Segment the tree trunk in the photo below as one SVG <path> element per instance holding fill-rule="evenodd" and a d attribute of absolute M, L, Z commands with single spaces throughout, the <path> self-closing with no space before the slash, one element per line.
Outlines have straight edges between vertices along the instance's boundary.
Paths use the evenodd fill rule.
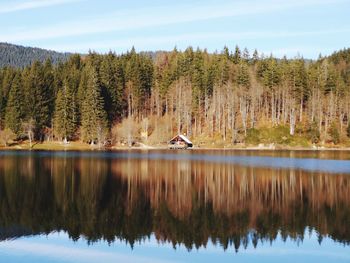
<path fill-rule="evenodd" d="M 294 106 L 291 110 L 290 115 L 290 135 L 294 135 L 295 131 L 295 122 L 296 120 L 295 115 L 295 111 Z"/>

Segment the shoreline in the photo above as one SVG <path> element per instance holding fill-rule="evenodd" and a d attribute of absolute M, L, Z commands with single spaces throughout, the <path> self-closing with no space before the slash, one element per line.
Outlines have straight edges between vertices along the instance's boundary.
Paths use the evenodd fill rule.
<path fill-rule="evenodd" d="M 28 143 L 24 142 L 24 143 L 14 145 L 6 146 L 8 147 L 2 146 L 0 147 L 0 151 L 14 150 L 23 151 L 34 151 L 38 150 L 55 151 L 107 151 L 130 150 L 169 150 L 174 151 L 173 149 L 169 149 L 167 145 L 159 145 L 155 146 L 143 144 L 140 146 L 136 146 L 130 147 L 123 145 L 116 145 L 108 147 L 104 147 L 92 146 L 88 144 L 79 142 L 71 142 L 67 144 L 63 144 L 62 142 L 52 142 L 34 143 L 31 148 Z M 350 147 L 346 146 L 340 146 L 336 147 L 328 146 L 313 146 L 307 147 L 295 146 L 275 145 L 275 147 L 263 147 L 258 145 L 256 146 L 248 145 L 250 146 L 224 147 L 205 147 L 207 146 L 200 147 L 196 146 L 186 150 L 199 151 L 207 151 L 211 150 L 218 151 L 350 151 Z"/>

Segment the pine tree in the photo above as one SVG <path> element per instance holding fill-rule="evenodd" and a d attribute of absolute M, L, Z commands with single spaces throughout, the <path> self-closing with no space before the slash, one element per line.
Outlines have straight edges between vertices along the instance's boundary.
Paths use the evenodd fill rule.
<path fill-rule="evenodd" d="M 249 62 L 250 58 L 249 50 L 246 48 L 245 47 L 243 53 L 242 57 L 244 61 Z"/>
<path fill-rule="evenodd" d="M 204 73 L 204 61 L 200 50 L 198 49 L 197 49 L 194 55 L 193 65 L 192 74 L 192 95 L 194 110 L 198 110 L 202 97 L 204 97 L 203 79 Z"/>
<path fill-rule="evenodd" d="M 253 64 L 257 63 L 257 62 L 259 59 L 259 55 L 257 50 L 255 48 L 252 58 L 252 62 Z"/>
<path fill-rule="evenodd" d="M 334 121 L 331 125 L 330 130 L 329 128 L 329 133 L 334 144 L 338 144 L 340 141 L 340 136 L 338 128 L 335 122 Z"/>
<path fill-rule="evenodd" d="M 236 45 L 235 50 L 233 57 L 233 63 L 238 64 L 241 60 L 241 52 L 238 46 L 237 47 Z"/>
<path fill-rule="evenodd" d="M 124 115 L 124 111 L 126 110 L 127 106 L 127 101 L 125 95 L 125 70 L 122 62 L 121 59 L 117 59 L 115 67 L 116 67 L 116 77 L 115 75 L 116 81 L 116 99 L 117 97 L 116 104 L 116 118 L 121 119 Z"/>
<path fill-rule="evenodd" d="M 250 84 L 249 71 L 248 67 L 246 63 L 247 62 L 240 62 L 238 66 L 237 75 L 237 82 L 238 86 L 246 88 L 248 88 Z"/>
<path fill-rule="evenodd" d="M 114 63 L 115 55 L 110 53 L 104 57 L 101 63 L 100 74 L 103 91 L 102 93 L 104 98 L 105 104 L 105 109 L 108 115 L 108 121 L 110 126 L 117 116 L 118 104 L 117 82 L 117 69 Z"/>
<path fill-rule="evenodd" d="M 318 143 L 320 140 L 320 135 L 319 128 L 316 121 L 313 121 L 309 127 L 308 130 L 308 136 L 310 140 L 313 144 Z"/>
<path fill-rule="evenodd" d="M 53 102 L 52 101 L 54 97 L 51 88 L 46 80 L 46 75 L 43 68 L 42 64 L 39 62 L 35 62 L 31 67 L 28 75 L 28 79 L 25 79 L 26 85 L 26 90 L 28 113 L 25 119 L 33 119 L 35 128 L 35 137 L 38 139 L 42 139 L 43 135 L 43 128 L 51 126 L 51 110 Z"/>
<path fill-rule="evenodd" d="M 280 69 L 278 66 L 276 59 L 275 59 L 271 57 L 271 58 L 268 59 L 266 66 L 267 66 L 265 71 L 263 73 L 263 81 L 265 86 L 270 88 L 274 88 L 275 87 L 279 84 L 281 79 L 280 80 L 281 74 Z"/>
<path fill-rule="evenodd" d="M 225 59 L 229 60 L 231 59 L 231 55 L 228 47 L 226 46 L 224 46 L 224 48 L 222 52 L 222 54 L 227 58 Z"/>
<path fill-rule="evenodd" d="M 205 87 L 205 96 L 211 96 L 213 91 L 214 85 L 216 78 L 217 65 L 215 64 L 211 64 L 208 68 L 208 70 L 206 71 L 204 83 Z"/>
<path fill-rule="evenodd" d="M 153 63 L 150 57 L 134 53 L 130 53 L 130 58 L 127 62 L 126 71 L 126 80 L 129 85 L 128 96 L 131 103 L 132 113 L 130 114 L 136 114 L 139 118 L 141 114 L 146 114 L 148 107 L 147 103 L 151 95 L 151 90 L 153 83 L 153 71 L 154 73 Z"/>
<path fill-rule="evenodd" d="M 10 89 L 16 73 L 13 68 L 4 68 L 2 76 L 2 80 L 0 84 L 0 130 L 4 125 L 3 120 L 4 122 L 5 116 L 6 106 Z"/>
<path fill-rule="evenodd" d="M 82 104 L 81 114 L 82 130 L 82 134 L 83 140 L 93 143 L 95 142 L 102 143 L 107 133 L 107 116 L 106 112 L 104 108 L 104 102 L 103 97 L 101 93 L 101 87 L 98 78 L 96 70 L 92 66 L 88 65 L 86 69 L 88 78 L 86 87 L 85 94 Z"/>
<path fill-rule="evenodd" d="M 5 127 L 9 129 L 14 132 L 17 136 L 20 136 L 22 131 L 22 122 L 24 115 L 23 94 L 22 89 L 22 85 L 21 76 L 19 72 L 14 79 L 10 90 L 6 108 L 5 121 Z"/>
<path fill-rule="evenodd" d="M 77 128 L 78 120 L 77 107 L 77 103 L 76 96 L 72 90 L 72 88 L 68 86 L 67 81 L 63 86 L 58 92 L 55 105 L 54 126 L 55 131 L 62 139 L 63 137 L 66 142 L 68 139 L 72 139 Z"/>
<path fill-rule="evenodd" d="M 305 91 L 307 84 L 307 74 L 304 63 L 304 60 L 300 59 L 296 59 L 298 60 L 293 60 L 290 64 L 289 79 L 290 77 L 290 84 L 293 90 L 297 96 L 296 98 L 298 98 L 302 99 L 302 98 L 306 92 Z"/>
<path fill-rule="evenodd" d="M 81 114 L 82 106 L 86 93 L 86 87 L 88 86 L 88 82 L 89 78 L 88 73 L 85 67 L 84 70 L 82 70 L 81 76 L 78 88 L 77 97 L 79 108 L 79 115 L 81 118 Z"/>

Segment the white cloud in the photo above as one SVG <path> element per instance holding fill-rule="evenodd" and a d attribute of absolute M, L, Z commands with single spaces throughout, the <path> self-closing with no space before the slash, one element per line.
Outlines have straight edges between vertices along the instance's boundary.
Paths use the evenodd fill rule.
<path fill-rule="evenodd" d="M 241 250 L 240 253 L 245 254 L 250 254 L 262 256 L 266 256 L 271 257 L 271 255 L 278 256 L 296 256 L 300 255 L 309 256 L 313 258 L 314 259 L 318 257 L 319 258 L 324 258 L 326 257 L 334 259 L 344 259 L 349 260 L 350 258 L 349 254 L 342 251 L 332 251 L 320 249 L 313 249 L 300 247 L 296 248 L 280 247 L 260 247 L 257 249 L 253 248 L 249 248 L 244 250 Z"/>
<path fill-rule="evenodd" d="M 335 4 L 347 0 L 314 0 L 292 1 L 270 0 L 261 1 L 253 0 L 254 1 L 228 2 L 221 2 L 199 6 L 177 6 L 142 9 L 124 10 L 109 14 L 105 14 L 101 17 L 88 17 L 82 18 L 78 21 L 73 21 L 32 29 L 25 28 L 16 32 L 9 28 L 7 33 L 3 31 L 0 37 L 0 41 L 15 42 L 76 36 L 117 31 L 138 29 L 199 21 L 222 18 L 267 13 L 271 13 L 294 8 L 309 7 L 315 5 Z M 44 0 L 42 4 L 57 3 L 55 4 L 79 0 L 54 0 L 52 1 Z M 37 0 L 28 2 L 27 7 L 38 5 L 40 1 Z"/>
<path fill-rule="evenodd" d="M 40 8 L 45 7 L 58 5 L 70 3 L 74 2 L 83 1 L 81 0 L 30 0 L 28 1 L 23 1 L 19 2 L 13 1 L 11 3 L 5 4 L 0 4 L 0 13 L 9 13 L 24 10 Z"/>
<path fill-rule="evenodd" d="M 342 33 L 350 33 L 350 29 L 344 28 L 345 29 L 312 31 L 302 31 L 298 32 L 288 31 L 262 31 L 240 32 L 233 33 L 231 32 L 208 32 L 200 33 L 157 36 L 133 37 L 123 38 L 111 40 L 87 41 L 83 43 L 57 44 L 53 45 L 45 45 L 40 47 L 59 51 L 86 52 L 90 49 L 94 50 L 116 50 L 114 49 L 123 50 L 129 49 L 132 45 L 139 49 L 147 49 L 148 46 L 153 49 L 159 45 L 171 47 L 185 45 L 183 46 L 196 45 L 204 40 L 208 41 L 212 40 L 222 43 L 222 47 L 234 42 L 251 39 L 274 39 L 291 38 L 305 36 L 309 36 L 326 35 Z M 264 49 L 263 53 L 270 55 L 271 51 L 274 55 L 281 56 L 291 54 L 303 53 L 318 50 L 313 47 L 295 47 L 291 48 L 279 49 L 269 51 Z"/>
<path fill-rule="evenodd" d="M 47 259 L 58 259 L 67 262 L 87 262 L 85 263 L 94 262 L 132 262 L 149 263 L 172 262 L 176 262 L 170 260 L 162 259 L 158 259 L 151 256 L 134 255 L 132 252 L 128 253 L 114 252 L 103 251 L 93 247 L 85 248 L 78 247 L 77 245 L 73 246 L 69 246 L 50 244 L 45 244 L 36 242 L 20 240 L 16 240 L 12 241 L 5 241 L 0 243 L 0 251 L 3 250 L 8 254 L 13 254 L 32 255 L 44 257 Z"/>

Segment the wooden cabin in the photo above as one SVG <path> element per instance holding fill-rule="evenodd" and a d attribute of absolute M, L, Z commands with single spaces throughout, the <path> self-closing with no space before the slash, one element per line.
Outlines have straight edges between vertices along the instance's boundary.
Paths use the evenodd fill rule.
<path fill-rule="evenodd" d="M 191 148 L 193 147 L 193 143 L 185 136 L 180 134 L 176 136 L 169 141 L 168 145 L 170 149 L 184 149 Z"/>

